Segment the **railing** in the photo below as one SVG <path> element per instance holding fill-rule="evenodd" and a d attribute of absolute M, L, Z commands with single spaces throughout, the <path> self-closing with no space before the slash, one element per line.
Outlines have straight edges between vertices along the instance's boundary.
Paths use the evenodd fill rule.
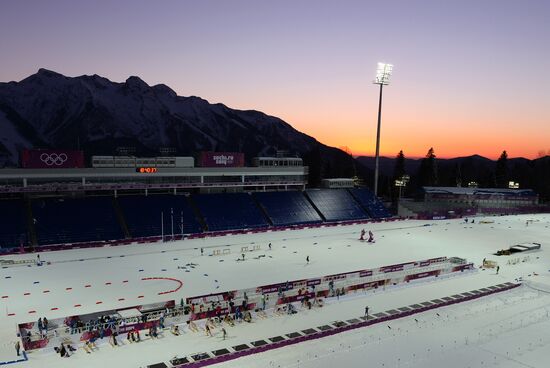
<path fill-rule="evenodd" d="M 303 186 L 307 183 L 303 180 L 280 181 L 236 182 L 224 182 L 202 183 L 198 182 L 186 183 L 171 183 L 167 184 L 159 183 L 138 183 L 118 184 L 112 183 L 98 184 L 64 183 L 52 184 L 20 186 L 4 185 L 0 186 L 0 193 L 38 193 L 68 191 L 101 191 L 124 190 L 166 189 L 187 189 L 200 188 L 223 187 L 227 187 L 231 188 L 236 187 L 276 186 L 292 186 L 299 185 Z"/>

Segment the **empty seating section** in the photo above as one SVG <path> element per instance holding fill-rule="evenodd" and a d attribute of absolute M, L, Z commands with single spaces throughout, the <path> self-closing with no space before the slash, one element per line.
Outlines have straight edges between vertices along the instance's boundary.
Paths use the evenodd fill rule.
<path fill-rule="evenodd" d="M 307 190 L 306 193 L 318 210 L 320 211 L 327 221 L 349 220 L 370 218 L 367 214 L 363 211 L 360 206 L 349 193 L 344 189 L 320 189 L 318 190 Z"/>
<path fill-rule="evenodd" d="M 254 193 L 254 196 L 264 209 L 274 225 L 276 226 L 311 223 L 318 223 L 322 221 L 321 217 L 305 197 L 302 192 L 294 191 L 287 191 L 283 192 L 260 192 Z"/>
<path fill-rule="evenodd" d="M 349 190 L 353 196 L 369 213 L 373 218 L 382 218 L 391 217 L 391 215 L 387 209 L 379 199 L 375 196 L 373 192 L 366 188 L 354 188 Z"/>
<path fill-rule="evenodd" d="M 130 195 L 118 197 L 51 198 L 33 199 L 31 203 L 34 228 L 38 245 L 101 241 L 126 238 L 120 222 L 123 218 L 131 238 L 161 236 L 163 226 L 164 235 L 200 233 L 204 230 L 211 231 L 264 228 L 269 226 L 269 219 L 274 226 L 282 226 L 318 223 L 325 221 L 339 221 L 391 217 L 390 213 L 369 189 L 312 189 L 304 192 L 296 191 L 243 193 L 195 194 L 190 196 L 165 194 L 151 195 Z M 28 227 L 29 214 L 23 200 L 19 199 L 0 200 L 0 249 L 11 249 L 31 243 Z M 203 229 L 205 223 L 208 229 Z"/>
<path fill-rule="evenodd" d="M 38 199 L 33 201 L 32 206 L 35 228 L 39 245 L 46 244 L 68 243 L 122 239 L 124 236 L 112 205 L 112 197 L 88 197 L 76 199 Z"/>
<path fill-rule="evenodd" d="M 7 248 L 13 248 L 18 247 L 22 244 L 26 245 L 28 241 L 28 233 L 26 223 L 24 202 L 20 200 L 2 200 L 0 203 L 0 248 L 6 249 Z"/>
<path fill-rule="evenodd" d="M 172 222 L 175 234 L 185 234 L 201 232 L 201 228 L 192 209 L 188 203 L 186 197 L 178 195 L 151 195 L 147 196 L 124 196 L 116 198 L 123 213 L 129 233 L 134 238 L 153 236 L 160 236 L 162 232 L 161 217 L 163 218 L 165 235 L 171 234 L 172 230 Z M 181 227 L 183 222 L 183 232 Z"/>
<path fill-rule="evenodd" d="M 268 225 L 263 215 L 249 194 L 245 193 L 225 193 L 221 194 L 211 194 L 193 195 L 192 199 L 197 206 L 207 225 L 209 231 L 266 227 Z"/>

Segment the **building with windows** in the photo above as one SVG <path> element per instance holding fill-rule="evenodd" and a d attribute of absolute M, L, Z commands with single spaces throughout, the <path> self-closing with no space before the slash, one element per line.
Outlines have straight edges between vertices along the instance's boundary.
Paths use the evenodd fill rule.
<path fill-rule="evenodd" d="M 110 191 L 116 193 L 127 191 L 150 191 L 148 190 L 218 192 L 240 191 L 305 189 L 307 183 L 308 167 L 301 165 L 281 165 L 249 167 L 192 167 L 190 157 L 160 158 L 143 159 L 127 157 L 108 160 L 103 156 L 91 158 L 93 167 L 85 168 L 58 168 L 40 169 L 30 168 L 4 169 L 0 170 L 0 193 L 20 193 L 101 192 Z"/>
<path fill-rule="evenodd" d="M 530 189 L 479 188 L 473 187 L 423 187 L 417 199 L 413 201 L 401 201 L 399 204 L 398 215 L 406 217 L 435 218 L 444 218 L 464 216 L 470 216 L 478 214 L 501 214 L 530 213 L 539 211 L 539 198 L 537 193 Z"/>

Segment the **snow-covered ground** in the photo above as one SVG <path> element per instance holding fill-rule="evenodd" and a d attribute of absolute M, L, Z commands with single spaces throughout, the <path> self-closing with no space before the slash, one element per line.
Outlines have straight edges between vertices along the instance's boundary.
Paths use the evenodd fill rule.
<path fill-rule="evenodd" d="M 384 291 L 352 294 L 338 300 L 329 300 L 326 306 L 290 316 L 276 316 L 228 329 L 229 339 L 224 342 L 218 335 L 211 338 L 187 330 L 177 338 L 166 331 L 162 339 L 114 348 L 102 342 L 97 352 L 88 355 L 81 350 L 68 359 L 61 359 L 49 349 L 29 354 L 29 361 L 17 364 L 31 367 L 54 366 L 94 367 L 99 366 L 137 367 L 168 360 L 175 355 L 181 356 L 228 347 L 362 315 L 367 304 L 376 312 L 514 280 L 519 277 L 536 282 L 540 289 L 550 291 L 550 215 L 526 215 L 487 218 L 495 223 L 465 223 L 461 220 L 421 221 L 410 220 L 375 224 L 286 231 L 191 240 L 169 243 L 43 253 L 40 258 L 50 264 L 40 267 L 12 267 L 0 270 L 0 288 L 2 315 L 0 319 L 0 362 L 16 358 L 13 346 L 16 323 L 33 321 L 45 315 L 48 319 L 161 301 L 248 287 L 443 256 L 457 256 L 479 265 L 483 258 L 498 261 L 501 266 L 499 276 L 492 270 L 479 270 L 448 278 L 434 279 Z M 391 322 L 369 327 L 228 362 L 226 366 L 275 367 L 298 366 L 302 367 L 363 366 L 370 361 L 374 367 L 408 366 L 413 367 L 481 367 L 485 366 L 520 367 L 545 367 L 550 358 L 550 336 L 546 332 L 550 326 L 550 294 L 524 286 L 519 289 Z M 522 242 L 542 243 L 542 251 L 512 256 L 493 256 L 497 250 Z M 171 281 L 140 281 L 144 277 L 169 277 L 181 280 L 184 286 L 178 293 L 158 296 L 158 292 L 174 288 Z M 254 259 L 251 252 L 245 262 L 235 262 L 242 246 L 261 245 L 262 258 Z M 376 243 L 372 245 L 356 241 L 362 228 L 375 232 Z M 207 256 L 215 246 L 231 245 L 232 253 L 227 256 Z M 191 262 L 199 264 L 189 272 L 177 267 Z M 530 259 L 515 265 L 507 265 L 508 258 Z M 9 259 L 32 259 L 32 256 L 10 256 Z M 265 249 L 271 241 L 272 251 Z M 535 220 L 526 226 L 527 219 Z"/>

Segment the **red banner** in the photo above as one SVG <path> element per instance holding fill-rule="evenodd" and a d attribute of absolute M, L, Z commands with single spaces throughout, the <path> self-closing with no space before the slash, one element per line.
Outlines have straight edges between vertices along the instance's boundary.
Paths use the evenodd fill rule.
<path fill-rule="evenodd" d="M 45 150 L 33 149 L 31 150 L 23 150 L 21 157 L 21 163 L 23 168 L 45 169 L 54 168 L 84 168 L 84 155 L 82 151 L 62 150 Z"/>

